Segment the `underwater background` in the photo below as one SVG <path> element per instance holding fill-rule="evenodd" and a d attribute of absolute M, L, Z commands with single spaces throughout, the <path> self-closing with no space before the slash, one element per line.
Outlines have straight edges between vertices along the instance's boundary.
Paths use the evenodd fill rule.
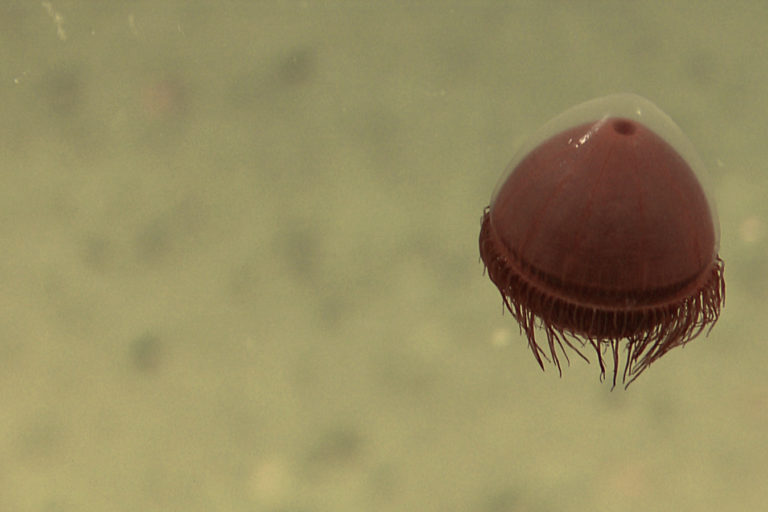
<path fill-rule="evenodd" d="M 11 1 L 0 4 L 0 241 L 0 511 L 211 511 L 319 512 L 332 511 L 758 511 L 768 500 L 768 290 L 768 93 L 768 4 L 760 1 L 722 2 L 350 2 Z M 664 356 L 626 390 L 600 381 L 598 366 L 572 357 L 561 379 L 553 367 L 542 373 L 480 263 L 477 246 L 480 218 L 499 177 L 523 139 L 552 117 L 578 102 L 624 90 L 647 97 L 673 118 L 693 142 L 710 171 L 708 192 L 718 204 L 727 290 L 725 308 L 712 333 Z"/>

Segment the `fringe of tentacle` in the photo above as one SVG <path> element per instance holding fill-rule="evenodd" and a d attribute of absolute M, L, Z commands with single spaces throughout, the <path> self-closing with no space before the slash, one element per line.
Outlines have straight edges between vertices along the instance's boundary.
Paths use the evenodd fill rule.
<path fill-rule="evenodd" d="M 500 290 L 505 306 L 517 321 L 538 364 L 544 370 L 544 360 L 552 362 L 562 375 L 559 353 L 569 362 L 567 347 L 589 362 L 582 350 L 589 345 L 595 351 L 601 372 L 601 378 L 605 378 L 607 358 L 613 366 L 613 386 L 616 386 L 620 365 L 621 340 L 626 342 L 622 379 L 626 388 L 654 362 L 673 348 L 684 345 L 714 325 L 718 318 L 725 299 L 724 264 L 719 257 L 715 259 L 709 277 L 697 291 L 682 301 L 658 306 L 650 306 L 632 311 L 586 306 L 564 301 L 544 292 L 510 268 L 508 260 L 499 253 L 492 240 L 480 238 L 480 250 L 490 278 Z M 545 333 L 546 345 L 537 341 L 536 332 L 540 327 Z"/>

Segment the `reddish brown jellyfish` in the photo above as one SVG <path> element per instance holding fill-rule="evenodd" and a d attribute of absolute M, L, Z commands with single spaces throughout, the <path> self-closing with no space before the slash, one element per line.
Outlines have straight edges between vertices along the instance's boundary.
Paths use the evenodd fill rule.
<path fill-rule="evenodd" d="M 650 102 L 636 95 L 622 94 L 593 100 L 573 108 L 546 124 L 514 157 L 484 212 L 479 240 L 480 254 L 490 278 L 500 291 L 506 307 L 518 323 L 538 364 L 544 369 L 544 360 L 551 361 L 562 375 L 560 354 L 568 361 L 569 349 L 588 361 L 584 348 L 594 349 L 603 379 L 607 362 L 612 363 L 614 387 L 620 369 L 626 387 L 669 350 L 685 344 L 716 323 L 725 297 L 724 265 L 718 254 L 719 228 L 716 212 L 699 179 L 703 167 L 691 145 L 673 121 Z"/>

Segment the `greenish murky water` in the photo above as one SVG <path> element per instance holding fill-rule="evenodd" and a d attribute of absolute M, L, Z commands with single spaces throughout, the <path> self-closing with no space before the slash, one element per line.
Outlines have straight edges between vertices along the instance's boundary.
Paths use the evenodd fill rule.
<path fill-rule="evenodd" d="M 86 2 L 54 0 L 40 3 L 12 1 L 0 6 L 1 281 L 0 350 L 0 511 L 145 510 L 307 512 L 342 511 L 688 511 L 759 510 L 768 497 L 768 390 L 765 306 L 768 257 L 766 146 L 768 40 L 763 27 L 768 11 L 762 2 L 681 4 L 577 2 L 422 2 Z M 710 171 L 710 194 L 718 202 L 727 288 L 726 310 L 710 336 L 668 353 L 625 392 L 598 380 L 598 369 L 576 358 L 563 373 L 541 372 L 478 260 L 477 240 L 483 208 L 516 146 L 540 124 L 575 103 L 621 90 L 642 94 L 670 114 L 693 141 Z"/>

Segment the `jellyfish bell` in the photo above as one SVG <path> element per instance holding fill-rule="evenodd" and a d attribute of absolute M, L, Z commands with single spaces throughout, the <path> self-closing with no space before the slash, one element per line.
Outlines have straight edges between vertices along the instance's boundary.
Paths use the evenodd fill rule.
<path fill-rule="evenodd" d="M 701 158 L 674 122 L 649 101 L 628 93 L 588 101 L 565 112 L 543 126 L 519 150 L 496 187 L 489 206 L 484 211 L 479 242 L 481 257 L 489 276 L 499 290 L 507 308 L 519 324 L 540 367 L 549 359 L 561 372 L 560 353 L 567 359 L 569 349 L 589 361 L 583 350 L 590 346 L 595 351 L 602 375 L 606 372 L 606 357 L 612 362 L 614 386 L 618 375 L 621 347 L 625 350 L 622 379 L 627 386 L 656 360 L 673 348 L 685 344 L 716 323 L 724 300 L 723 263 L 719 256 L 719 225 L 714 204 L 702 183 L 707 180 Z"/>

